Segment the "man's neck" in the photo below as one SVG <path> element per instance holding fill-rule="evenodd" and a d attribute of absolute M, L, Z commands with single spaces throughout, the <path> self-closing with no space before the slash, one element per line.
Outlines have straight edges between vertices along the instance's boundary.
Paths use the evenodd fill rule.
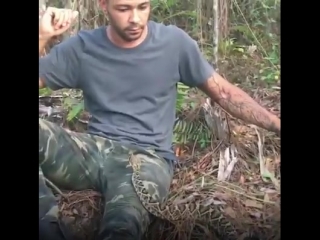
<path fill-rule="evenodd" d="M 146 38 L 148 33 L 148 26 L 146 25 L 140 38 L 131 42 L 128 42 L 124 40 L 116 33 L 112 27 L 112 26 L 107 27 L 106 33 L 112 43 L 122 48 L 132 48 L 136 47 L 142 43 Z"/>

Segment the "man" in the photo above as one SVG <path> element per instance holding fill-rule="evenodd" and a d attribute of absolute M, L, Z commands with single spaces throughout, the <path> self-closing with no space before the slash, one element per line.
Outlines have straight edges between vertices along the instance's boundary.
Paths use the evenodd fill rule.
<path fill-rule="evenodd" d="M 67 131 L 57 125 L 39 119 L 39 163 L 40 167 L 39 182 L 41 197 L 39 193 L 39 209 L 50 209 L 39 217 L 41 223 L 49 222 L 58 223 L 56 206 L 53 202 L 53 195 L 44 189 L 42 173 L 60 188 L 78 190 L 92 188 L 101 192 L 104 198 L 105 208 L 100 228 L 98 239 L 141 239 L 151 220 L 151 216 L 142 205 L 132 185 L 131 176 L 133 171 L 128 158 L 133 157 L 141 162 L 141 176 L 148 191 L 157 202 L 162 201 L 167 195 L 172 178 L 175 156 L 171 149 L 172 131 L 175 117 L 176 85 L 178 80 L 191 87 L 198 87 L 229 113 L 247 122 L 280 134 L 280 120 L 259 105 L 244 92 L 217 74 L 202 55 L 196 43 L 182 30 L 174 26 L 166 26 L 148 20 L 151 8 L 149 0 L 100 0 L 99 5 L 109 19 L 109 26 L 87 31 L 82 31 L 53 48 L 47 56 L 39 59 L 39 89 L 46 86 L 54 90 L 65 88 L 75 88 L 83 90 L 86 108 L 92 116 L 88 128 L 88 134 Z M 41 19 L 39 26 L 39 54 L 51 38 L 65 32 L 77 16 L 77 12 L 65 9 L 48 8 Z"/>

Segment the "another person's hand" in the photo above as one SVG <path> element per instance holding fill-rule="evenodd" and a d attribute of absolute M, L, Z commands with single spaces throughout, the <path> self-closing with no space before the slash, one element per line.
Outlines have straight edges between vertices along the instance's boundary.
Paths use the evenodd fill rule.
<path fill-rule="evenodd" d="M 48 40 L 55 36 L 61 35 L 63 33 L 69 29 L 72 24 L 73 23 L 74 23 L 78 15 L 78 12 L 70 9 L 62 9 L 50 7 L 48 7 L 40 20 L 39 25 L 39 39 L 44 40 Z"/>

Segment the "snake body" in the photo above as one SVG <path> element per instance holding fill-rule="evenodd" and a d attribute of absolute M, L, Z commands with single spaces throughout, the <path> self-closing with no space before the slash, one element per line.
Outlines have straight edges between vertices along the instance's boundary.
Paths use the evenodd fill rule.
<path fill-rule="evenodd" d="M 155 216 L 168 221 L 176 225 L 179 222 L 187 221 L 193 219 L 200 220 L 204 220 L 212 225 L 220 236 L 230 240 L 237 239 L 237 232 L 234 226 L 224 215 L 221 211 L 216 205 L 212 205 L 206 206 L 202 204 L 198 201 L 192 203 L 174 204 L 167 205 L 166 202 L 161 203 L 153 199 L 146 189 L 140 176 L 140 167 L 141 163 L 140 159 L 131 154 L 131 156 L 129 161 L 133 169 L 132 180 L 133 186 L 142 204 L 146 210 Z"/>

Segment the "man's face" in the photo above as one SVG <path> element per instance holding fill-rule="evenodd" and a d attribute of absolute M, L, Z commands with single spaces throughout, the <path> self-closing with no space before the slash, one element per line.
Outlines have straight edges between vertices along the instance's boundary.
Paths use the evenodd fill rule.
<path fill-rule="evenodd" d="M 109 18 L 109 23 L 112 27 L 123 40 L 130 42 L 139 39 L 142 34 L 145 27 L 149 19 L 150 11 L 150 0 L 100 0 L 100 5 Z"/>

